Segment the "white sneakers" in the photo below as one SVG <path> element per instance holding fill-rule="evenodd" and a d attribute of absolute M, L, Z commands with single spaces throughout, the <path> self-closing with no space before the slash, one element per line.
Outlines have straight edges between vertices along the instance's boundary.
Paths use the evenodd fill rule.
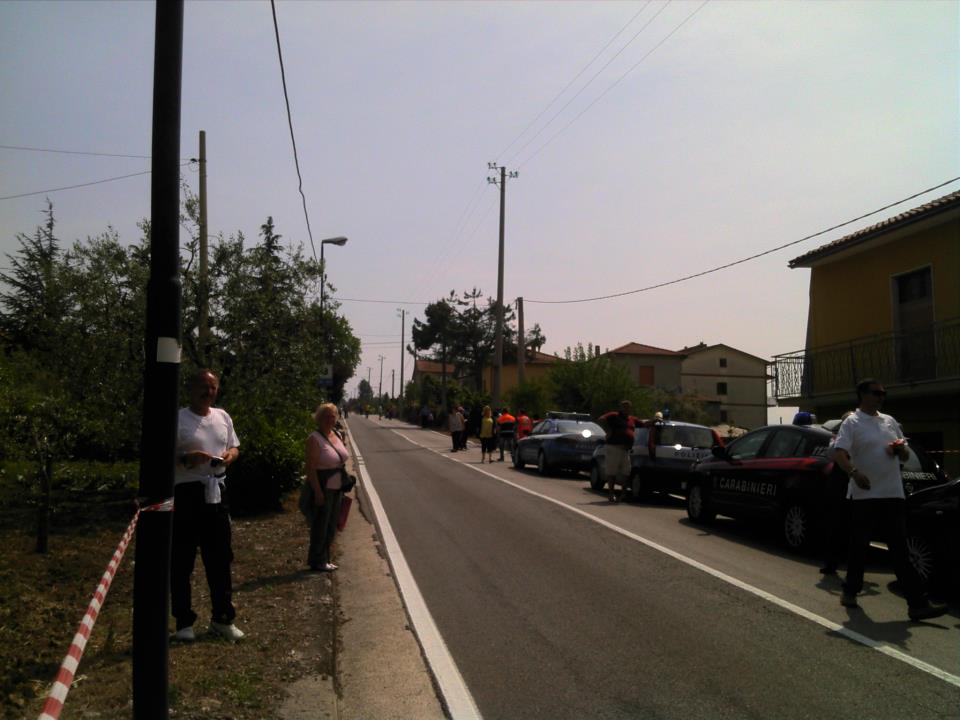
<path fill-rule="evenodd" d="M 178 630 L 173 634 L 172 639 L 176 641 L 185 642 L 192 642 L 196 640 L 196 636 L 192 626 L 188 626 Z"/>
<path fill-rule="evenodd" d="M 235 642 L 243 638 L 246 635 L 242 631 L 233 624 L 224 624 L 215 622 L 211 622 L 211 630 L 218 633 L 231 642 Z"/>
<path fill-rule="evenodd" d="M 245 637 L 245 634 L 233 624 L 226 624 L 211 622 L 210 627 L 211 632 L 215 632 L 231 642 L 235 642 Z M 174 641 L 187 643 L 196 641 L 197 637 L 192 626 L 187 626 L 176 631 L 170 638 Z"/>

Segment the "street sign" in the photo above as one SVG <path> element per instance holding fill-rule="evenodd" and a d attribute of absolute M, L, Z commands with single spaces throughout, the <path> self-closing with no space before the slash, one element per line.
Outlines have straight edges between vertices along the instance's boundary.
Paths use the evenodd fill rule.
<path fill-rule="evenodd" d="M 328 363 L 320 366 L 317 382 L 317 387 L 324 388 L 332 387 L 334 383 L 333 380 L 333 365 Z"/>

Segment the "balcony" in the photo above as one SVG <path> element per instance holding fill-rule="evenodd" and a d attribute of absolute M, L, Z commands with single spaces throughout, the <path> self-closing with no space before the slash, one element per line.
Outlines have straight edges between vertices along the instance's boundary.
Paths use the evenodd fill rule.
<path fill-rule="evenodd" d="M 916 331 L 860 338 L 834 345 L 797 351 L 774 356 L 771 366 L 774 394 L 778 401 L 790 399 L 806 399 L 844 393 L 849 394 L 861 378 L 874 377 L 889 387 L 914 386 L 923 383 L 960 380 L 960 318 L 952 318 Z"/>

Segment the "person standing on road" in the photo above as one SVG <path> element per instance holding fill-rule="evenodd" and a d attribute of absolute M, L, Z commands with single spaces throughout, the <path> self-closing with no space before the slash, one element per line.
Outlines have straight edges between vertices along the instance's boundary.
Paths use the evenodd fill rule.
<path fill-rule="evenodd" d="M 338 419 L 336 406 L 330 402 L 319 405 L 314 415 L 318 429 L 307 437 L 305 453 L 306 480 L 312 490 L 313 504 L 310 516 L 310 541 L 308 553 L 308 564 L 311 570 L 330 573 L 339 567 L 331 562 L 330 549 L 336 531 L 343 493 L 342 489 L 346 476 L 345 465 L 349 455 L 341 437 L 334 429 Z"/>
<path fill-rule="evenodd" d="M 469 424 L 468 418 L 468 414 L 462 406 L 458 407 L 458 412 L 460 416 L 462 425 L 462 429 L 459 436 L 459 449 L 465 451 L 468 449 Z"/>
<path fill-rule="evenodd" d="M 851 499 L 851 519 L 848 569 L 840 603 L 847 608 L 858 608 L 857 594 L 862 590 L 866 550 L 876 531 L 880 531 L 886 541 L 895 572 L 908 603 L 908 617 L 914 621 L 933 618 L 947 613 L 946 605 L 932 605 L 926 597 L 920 577 L 909 561 L 906 548 L 906 528 L 905 499 L 900 464 L 910 456 L 900 427 L 894 418 L 879 411 L 887 392 L 879 381 L 868 377 L 857 385 L 858 409 L 842 422 L 834 445 L 833 460 L 850 478 L 848 492 Z"/>
<path fill-rule="evenodd" d="M 503 462 L 505 450 L 512 453 L 516 422 L 516 418 L 511 414 L 507 408 L 504 408 L 497 419 L 498 434 L 499 436 L 499 461 Z"/>
<path fill-rule="evenodd" d="M 494 421 L 490 406 L 484 406 L 480 423 L 479 437 L 481 444 L 481 465 L 486 457 L 489 463 L 493 462 L 493 454 L 495 446 L 494 425 Z"/>
<path fill-rule="evenodd" d="M 518 411 L 516 430 L 516 437 L 517 441 L 529 436 L 532 431 L 533 423 L 525 410 L 522 409 Z"/>
<path fill-rule="evenodd" d="M 197 617 L 192 608 L 191 579 L 198 547 L 204 565 L 212 606 L 211 629 L 233 642 L 245 636 L 234 624 L 236 613 L 233 603 L 230 565 L 233 559 L 231 544 L 231 519 L 222 495 L 225 486 L 226 470 L 239 456 L 239 442 L 229 414 L 222 409 L 212 407 L 219 391 L 219 377 L 209 369 L 202 369 L 191 379 L 190 404 L 179 411 L 174 484 L 174 506 L 171 555 L 171 611 L 176 620 L 174 639 L 188 642 L 197 639 L 193 627 Z"/>
<path fill-rule="evenodd" d="M 639 423 L 638 419 L 630 414 L 632 406 L 629 400 L 620 401 L 619 410 L 606 413 L 598 419 L 607 427 L 604 463 L 609 492 L 608 499 L 612 502 L 618 502 L 620 498 L 615 490 L 618 483 L 625 492 L 631 471 L 631 462 L 630 453 L 634 442 L 635 430 Z"/>
<path fill-rule="evenodd" d="M 452 407 L 448 416 L 448 428 L 451 434 L 452 448 L 452 452 L 456 452 L 461 449 L 461 435 L 464 429 L 463 416 L 458 407 Z"/>

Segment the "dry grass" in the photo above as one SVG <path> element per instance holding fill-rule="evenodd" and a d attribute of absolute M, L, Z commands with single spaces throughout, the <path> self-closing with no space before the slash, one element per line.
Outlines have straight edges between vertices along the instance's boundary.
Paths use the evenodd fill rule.
<path fill-rule="evenodd" d="M 194 576 L 194 606 L 199 615 L 197 643 L 171 645 L 169 656 L 169 697 L 172 718 L 272 718 L 285 693 L 286 685 L 306 675 L 334 674 L 334 590 L 328 576 L 304 573 L 307 529 L 291 497 L 280 514 L 235 519 L 233 573 L 238 625 L 248 637 L 236 646 L 205 632 L 210 606 L 201 562 Z M 103 571 L 130 518 L 68 528 L 51 534 L 49 553 L 42 556 L 33 552 L 34 539 L 24 527 L 4 527 L 0 532 L 0 663 L 0 713 L 5 717 L 37 718 L 48 686 L 53 679 Z M 62 718 L 110 718 L 131 716 L 131 634 L 134 543 L 130 545 L 90 639 L 62 714 Z"/>

